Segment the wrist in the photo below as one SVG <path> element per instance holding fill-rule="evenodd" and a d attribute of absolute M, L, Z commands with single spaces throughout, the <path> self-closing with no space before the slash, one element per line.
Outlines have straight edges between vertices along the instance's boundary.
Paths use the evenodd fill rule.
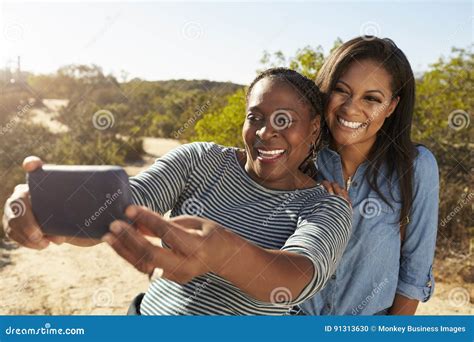
<path fill-rule="evenodd" d="M 224 228 L 217 230 L 216 233 L 216 245 L 219 252 L 215 254 L 210 263 L 212 269 L 211 271 L 224 278 L 228 279 L 229 274 L 235 273 L 239 258 L 242 253 L 242 250 L 248 245 L 247 241 L 236 234 Z"/>

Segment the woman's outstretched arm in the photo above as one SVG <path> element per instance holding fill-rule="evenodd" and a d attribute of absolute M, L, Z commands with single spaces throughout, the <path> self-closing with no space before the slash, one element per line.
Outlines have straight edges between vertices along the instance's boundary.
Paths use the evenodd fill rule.
<path fill-rule="evenodd" d="M 341 236 L 341 241 L 319 243 L 315 238 L 315 250 L 296 246 L 300 235 L 287 245 L 287 250 L 270 250 L 259 247 L 210 220 L 187 216 L 166 220 L 159 215 L 145 208 L 132 206 L 127 209 L 126 214 L 133 222 L 134 227 L 122 221 L 115 221 L 111 226 L 112 233 L 105 236 L 104 240 L 108 242 L 115 251 L 140 271 L 151 275 L 156 268 L 163 269 L 162 277 L 183 284 L 202 274 L 212 272 L 229 281 L 255 299 L 266 302 L 294 304 L 302 301 L 323 286 L 334 270 L 347 241 L 350 230 L 344 227 L 344 233 L 335 237 Z M 153 235 L 161 238 L 169 248 L 164 248 L 151 244 L 141 233 Z M 337 250 L 325 250 L 334 246 Z M 306 225 L 301 231 L 310 227 Z"/>

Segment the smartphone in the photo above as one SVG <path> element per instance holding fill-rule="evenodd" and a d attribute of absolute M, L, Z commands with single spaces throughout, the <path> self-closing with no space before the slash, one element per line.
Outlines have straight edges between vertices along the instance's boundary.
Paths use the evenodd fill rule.
<path fill-rule="evenodd" d="M 132 197 L 130 189 L 128 176 L 123 168 L 116 166 L 82 166 L 44 165 L 43 167 L 27 174 L 27 181 L 31 198 L 32 210 L 44 233 L 51 235 L 68 236 L 86 238 L 99 239 L 108 232 L 110 223 L 117 219 L 126 220 L 124 213 L 126 207 L 132 203 Z"/>

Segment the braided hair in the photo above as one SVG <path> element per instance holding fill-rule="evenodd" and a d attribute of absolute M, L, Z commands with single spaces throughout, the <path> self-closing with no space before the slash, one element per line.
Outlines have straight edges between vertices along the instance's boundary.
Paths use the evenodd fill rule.
<path fill-rule="evenodd" d="M 300 96 L 300 101 L 302 101 L 309 107 L 310 111 L 311 119 L 318 117 L 320 118 L 320 128 L 317 134 L 317 138 L 309 152 L 308 155 L 299 167 L 299 170 L 311 177 L 315 179 L 317 171 L 313 160 L 317 152 L 321 149 L 323 140 L 322 137 L 322 132 L 326 131 L 326 126 L 323 113 L 323 97 L 318 87 L 312 80 L 293 70 L 281 67 L 267 69 L 260 73 L 253 81 L 250 85 L 247 92 L 247 103 L 252 90 L 255 84 L 259 81 L 266 78 L 284 82 L 292 87 Z"/>

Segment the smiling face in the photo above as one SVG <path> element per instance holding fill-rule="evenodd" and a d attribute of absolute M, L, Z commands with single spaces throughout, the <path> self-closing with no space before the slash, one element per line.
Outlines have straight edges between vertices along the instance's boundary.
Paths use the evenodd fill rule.
<path fill-rule="evenodd" d="M 336 147 L 359 144 L 367 146 L 372 146 L 376 139 L 376 135 L 386 119 L 390 116 L 395 109 L 398 102 L 398 98 L 393 99 L 391 87 L 391 77 L 381 65 L 381 64 L 371 60 L 354 61 L 338 80 L 330 95 L 326 113 L 327 123 Z"/>
<path fill-rule="evenodd" d="M 245 169 L 250 176 L 260 184 L 268 188 L 286 190 L 298 188 L 303 180 L 309 177 L 300 172 L 299 167 L 308 156 L 310 152 L 310 145 L 314 143 L 319 131 L 319 116 L 312 118 L 310 105 L 306 101 L 302 101 L 301 96 L 295 88 L 281 80 L 268 78 L 263 78 L 254 85 L 248 97 L 246 118 L 242 132 L 247 156 L 245 165 Z"/>

